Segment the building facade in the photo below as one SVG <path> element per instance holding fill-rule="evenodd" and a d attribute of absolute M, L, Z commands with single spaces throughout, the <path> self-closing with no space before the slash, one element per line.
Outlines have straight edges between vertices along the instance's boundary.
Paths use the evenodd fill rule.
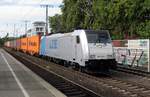
<path fill-rule="evenodd" d="M 46 32 L 45 28 L 46 30 L 46 23 L 42 21 L 35 21 L 37 22 L 33 22 L 32 27 L 32 28 L 27 31 L 27 36 L 40 35 L 45 35 L 45 30 Z"/>

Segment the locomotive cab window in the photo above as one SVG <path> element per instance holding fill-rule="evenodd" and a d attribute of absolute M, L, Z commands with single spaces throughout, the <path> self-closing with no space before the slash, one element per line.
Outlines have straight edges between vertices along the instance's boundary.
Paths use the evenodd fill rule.
<path fill-rule="evenodd" d="M 111 43 L 111 41 L 108 31 L 97 31 L 87 30 L 86 32 L 88 43 Z"/>
<path fill-rule="evenodd" d="M 76 36 L 76 43 L 79 44 L 80 42 L 80 37 L 78 36 Z"/>

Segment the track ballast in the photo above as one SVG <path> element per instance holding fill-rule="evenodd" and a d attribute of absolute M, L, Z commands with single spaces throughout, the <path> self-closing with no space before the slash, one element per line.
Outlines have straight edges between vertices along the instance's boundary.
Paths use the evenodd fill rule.
<path fill-rule="evenodd" d="M 76 84 L 75 86 L 79 86 L 84 88 L 81 89 L 80 87 L 79 91 L 83 89 L 84 90 L 88 89 L 92 93 L 102 95 L 105 97 L 150 97 L 150 89 L 146 87 L 136 84 L 131 83 L 133 82 L 124 81 L 126 80 L 121 80 L 116 78 L 110 77 L 97 77 L 89 75 L 76 71 L 69 69 L 59 65 L 55 65 L 55 64 L 35 57 L 24 54 L 19 52 L 18 53 L 8 50 L 18 59 L 20 59 L 21 56 L 23 58 L 19 61 L 27 60 L 24 62 L 30 63 L 32 63 L 32 65 L 28 65 L 28 66 L 30 69 L 38 67 L 39 68 L 43 68 L 44 70 L 42 74 L 41 72 L 41 75 L 46 77 L 46 78 L 50 75 L 48 74 L 44 74 L 45 71 L 57 74 L 57 75 L 62 77 L 62 75 L 65 79 L 70 81 L 75 84 Z M 66 82 L 62 82 L 62 85 L 66 84 Z M 79 93 L 80 95 L 80 92 L 76 92 Z M 19 56 L 18 58 L 16 57 Z M 89 96 L 84 96 L 87 97 Z M 74 87 L 74 85 L 72 86 Z M 71 90 L 70 88 L 69 90 Z M 90 97 L 92 97 L 91 95 Z M 94 95 L 93 97 L 95 97 Z M 28 59 L 28 62 L 27 61 Z"/>

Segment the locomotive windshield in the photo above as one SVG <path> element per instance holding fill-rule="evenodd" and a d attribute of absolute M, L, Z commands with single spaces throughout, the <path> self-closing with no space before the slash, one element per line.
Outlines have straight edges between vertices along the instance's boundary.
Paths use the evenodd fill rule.
<path fill-rule="evenodd" d="M 87 37 L 88 43 L 110 43 L 111 41 L 109 36 L 108 31 L 95 31 L 87 30 L 86 32 L 85 30 Z"/>

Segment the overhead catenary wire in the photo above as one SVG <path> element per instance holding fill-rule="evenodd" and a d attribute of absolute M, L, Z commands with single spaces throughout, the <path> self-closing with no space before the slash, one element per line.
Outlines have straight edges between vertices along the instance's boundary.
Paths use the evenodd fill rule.
<path fill-rule="evenodd" d="M 33 4 L 31 5 L 26 5 L 24 6 L 28 6 L 32 7 L 31 10 L 30 10 L 26 13 L 24 14 L 22 18 L 23 18 L 23 19 L 29 16 L 35 11 L 36 7 L 39 7 L 36 5 L 36 6 Z M 39 5 L 44 1 L 42 0 L 40 0 Z M 23 0 L 22 4 L 24 1 L 26 0 Z M 26 20 L 24 20 L 24 21 L 25 21 Z"/>
<path fill-rule="evenodd" d="M 42 7 L 43 6 L 44 7 L 46 5 L 49 7 L 53 8 L 60 7 L 57 5 L 49 4 L 42 4 L 44 0 L 41 0 L 37 3 L 39 4 L 24 4 L 25 0 L 21 0 L 18 4 L 18 5 L 22 5 L 23 6 L 19 9 L 23 11 L 21 12 L 23 12 L 24 8 L 22 7 L 31 7 L 30 10 L 25 13 L 22 13 L 23 15 L 22 16 L 20 21 L 24 23 L 21 24 L 25 26 L 25 32 L 27 32 L 27 27 L 29 24 L 27 26 L 27 20 L 28 22 L 31 21 L 32 22 L 29 17 L 32 15 L 30 14 L 33 14 L 36 10 L 37 12 L 37 7 Z M 48 16 L 47 18 L 48 14 L 47 12 L 46 19 L 46 23 L 48 20 Z M 48 32 L 48 30 L 45 31 Z M 47 11 L 48 13 L 48 8 Z M 45 11 L 42 12 L 44 13 Z M 48 24 L 47 25 L 48 27 Z M 44 15 L 44 14 L 43 14 L 43 15 Z"/>
<path fill-rule="evenodd" d="M 28 11 L 28 12 L 24 14 L 22 18 L 24 19 L 25 18 L 29 16 L 35 11 L 36 7 L 32 7 L 32 9 Z M 28 22 L 30 22 L 30 20 L 26 19 L 20 22 L 24 22 L 25 24 L 25 34 L 27 34 L 28 26 Z M 39 4 L 41 4 L 43 1 L 44 0 L 40 0 Z M 26 0 L 23 0 L 22 3 L 25 1 Z M 30 6 L 31 6 L 31 5 L 30 4 Z"/>

